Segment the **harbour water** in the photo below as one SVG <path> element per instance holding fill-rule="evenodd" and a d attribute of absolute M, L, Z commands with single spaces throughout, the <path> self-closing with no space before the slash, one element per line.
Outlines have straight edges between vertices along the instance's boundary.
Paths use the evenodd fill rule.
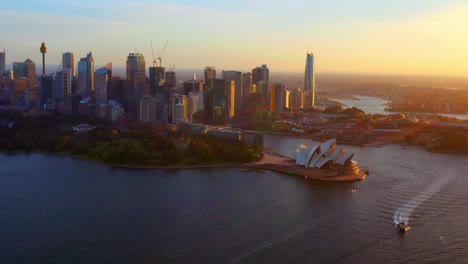
<path fill-rule="evenodd" d="M 392 112 L 385 111 L 386 105 L 389 101 L 378 97 L 365 96 L 357 95 L 352 95 L 359 100 L 341 99 L 331 99 L 338 102 L 348 107 L 356 107 L 362 110 L 367 113 L 373 114 L 377 114 L 388 115 L 394 113 Z M 437 115 L 465 120 L 468 120 L 468 114 L 446 114 L 438 113 Z"/>
<path fill-rule="evenodd" d="M 377 147 L 345 146 L 348 151 L 356 151 L 355 159 L 371 173 L 365 181 L 350 183 L 326 183 L 270 172 L 242 172 L 236 168 L 181 170 L 182 171 L 116 169 L 67 157 L 33 154 L 0 155 L 0 263 L 440 263 L 468 263 L 468 195 L 466 191 L 468 187 L 468 160 L 466 156 L 430 153 L 416 147 L 392 145 Z M 284 155 L 292 155 L 299 146 L 311 146 L 318 143 L 310 140 L 275 136 L 265 136 L 265 145 Z M 409 216 L 410 231 L 403 236 L 398 233 L 393 224 L 394 212 L 415 200 L 421 201 Z M 438 182 L 444 182 L 438 188 L 431 187 Z"/>

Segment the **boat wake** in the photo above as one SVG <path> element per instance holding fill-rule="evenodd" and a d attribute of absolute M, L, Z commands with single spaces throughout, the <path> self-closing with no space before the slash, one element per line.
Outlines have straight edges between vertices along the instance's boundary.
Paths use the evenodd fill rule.
<path fill-rule="evenodd" d="M 445 176 L 438 179 L 425 189 L 423 192 L 403 206 L 397 209 L 394 213 L 393 221 L 397 226 L 401 223 L 408 224 L 411 215 L 414 211 L 416 209 L 422 204 L 430 198 L 437 194 L 444 187 L 456 177 L 452 175 L 450 176 Z"/>

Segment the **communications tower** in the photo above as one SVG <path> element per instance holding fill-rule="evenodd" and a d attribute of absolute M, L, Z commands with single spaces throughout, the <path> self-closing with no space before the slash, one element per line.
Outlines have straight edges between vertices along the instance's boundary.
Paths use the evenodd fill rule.
<path fill-rule="evenodd" d="M 40 48 L 40 52 L 42 53 L 42 65 L 43 63 L 42 71 L 42 75 L 45 75 L 45 53 L 47 52 L 47 48 L 44 41 L 43 41 Z"/>

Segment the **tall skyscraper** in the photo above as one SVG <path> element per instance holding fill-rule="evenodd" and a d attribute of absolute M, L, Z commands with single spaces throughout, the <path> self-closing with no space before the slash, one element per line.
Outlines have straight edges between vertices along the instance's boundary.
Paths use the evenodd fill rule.
<path fill-rule="evenodd" d="M 156 67 L 152 66 L 154 67 L 149 67 L 149 81 L 150 81 L 149 85 L 150 93 L 151 95 L 155 95 L 157 93 L 162 93 L 158 90 L 162 89 L 162 87 L 165 82 L 165 68 L 163 67 Z"/>
<path fill-rule="evenodd" d="M 242 73 L 238 71 L 222 71 L 222 76 L 224 80 L 230 82 L 230 81 L 234 81 L 234 88 L 232 102 L 235 105 L 231 105 L 232 108 L 233 106 L 234 111 L 233 115 L 236 116 L 240 116 L 242 112 L 243 108 L 242 85 Z"/>
<path fill-rule="evenodd" d="M 26 77 L 28 78 L 29 82 L 29 89 L 35 88 L 36 82 L 36 66 L 34 62 L 28 58 L 24 63 Z"/>
<path fill-rule="evenodd" d="M 286 100 L 285 97 L 285 86 L 281 83 L 275 83 L 271 85 L 270 90 L 270 111 L 277 117 L 284 112 Z"/>
<path fill-rule="evenodd" d="M 45 75 L 41 76 L 40 91 L 38 94 L 39 104 L 38 102 L 39 107 L 44 107 L 44 104 L 50 99 L 52 99 L 53 92 L 54 78 L 53 74 L 49 74 L 51 75 Z"/>
<path fill-rule="evenodd" d="M 67 95 L 71 94 L 71 75 L 69 71 L 60 71 L 56 73 L 53 88 L 52 94 L 52 98 L 56 101 L 63 101 L 66 97 Z"/>
<path fill-rule="evenodd" d="M 135 115 L 139 114 L 138 113 L 138 109 L 139 98 L 143 96 L 145 88 L 145 63 L 144 56 L 139 53 L 130 53 L 127 58 L 126 64 L 126 68 L 127 90 L 128 88 L 127 97 L 127 111 Z"/>
<path fill-rule="evenodd" d="M 6 53 L 4 49 L 3 48 L 3 52 L 0 52 L 0 75 L 2 75 L 6 70 Z"/>
<path fill-rule="evenodd" d="M 95 94 L 96 104 L 100 105 L 101 104 L 106 104 L 108 100 L 108 94 L 111 90 L 112 82 L 112 63 L 108 63 L 103 67 L 95 71 Z"/>
<path fill-rule="evenodd" d="M 304 107 L 304 95 L 301 89 L 299 88 L 295 88 L 297 89 L 294 89 L 290 92 L 288 100 L 288 107 L 292 110 L 302 110 Z"/>
<path fill-rule="evenodd" d="M 267 84 L 267 88 L 269 85 L 269 70 L 267 66 L 265 65 L 260 66 L 262 67 L 257 67 L 253 69 L 252 70 L 252 84 L 256 84 L 261 81 L 265 81 Z"/>
<path fill-rule="evenodd" d="M 314 57 L 313 53 L 308 52 L 306 58 L 305 74 L 304 81 L 304 91 L 306 94 L 307 98 L 306 102 L 308 106 L 313 107 L 311 108 L 315 107 L 315 88 L 316 84 L 315 79 L 315 72 Z"/>
<path fill-rule="evenodd" d="M 216 71 L 215 67 L 211 66 L 206 66 L 204 72 L 204 82 L 205 84 L 208 83 L 209 80 L 212 80 L 216 79 Z"/>
<path fill-rule="evenodd" d="M 62 54 L 62 58 L 63 66 L 64 69 L 70 69 L 71 74 L 72 78 L 76 77 L 75 58 L 74 54 L 70 52 L 67 52 Z"/>
<path fill-rule="evenodd" d="M 248 111 L 249 107 L 250 95 L 252 91 L 252 74 L 249 72 L 247 72 L 242 74 L 242 107 L 244 112 L 247 111 Z"/>
<path fill-rule="evenodd" d="M 78 63 L 78 82 L 77 93 L 83 97 L 87 97 L 91 96 L 94 92 L 94 60 L 91 52 L 85 57 L 80 59 Z M 71 76 L 71 69 L 68 69 L 68 71 Z M 64 69 L 65 72 L 65 66 Z"/>
<path fill-rule="evenodd" d="M 26 74 L 25 62 L 13 62 L 13 76 L 15 80 L 19 80 L 20 78 L 28 76 Z"/>

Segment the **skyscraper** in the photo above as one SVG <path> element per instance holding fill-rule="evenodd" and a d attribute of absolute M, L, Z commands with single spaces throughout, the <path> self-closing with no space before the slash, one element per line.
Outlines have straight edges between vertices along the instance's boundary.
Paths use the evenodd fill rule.
<path fill-rule="evenodd" d="M 149 67 L 149 81 L 150 81 L 149 85 L 150 93 L 151 95 L 155 95 L 157 93 L 161 93 L 161 91 L 159 91 L 162 87 L 162 86 L 165 82 L 165 68 L 163 67 L 156 67 L 152 66 L 154 67 Z"/>
<path fill-rule="evenodd" d="M 238 71 L 222 71 L 222 76 L 224 80 L 230 82 L 230 81 L 234 81 L 234 88 L 232 102 L 235 105 L 230 105 L 230 107 L 233 107 L 234 111 L 233 115 L 235 116 L 239 116 L 242 112 L 243 107 L 242 92 L 242 73 Z"/>
<path fill-rule="evenodd" d="M 112 63 L 108 63 L 103 67 L 95 71 L 95 94 L 96 104 L 100 105 L 101 104 L 106 104 L 108 100 L 108 94 L 111 90 L 112 80 Z"/>
<path fill-rule="evenodd" d="M 304 107 L 304 95 L 301 89 L 300 88 L 296 88 L 291 91 L 289 95 L 288 106 L 291 110 L 302 110 Z"/>
<path fill-rule="evenodd" d="M 49 74 L 51 75 L 45 75 L 41 76 L 40 89 L 40 93 L 38 94 L 39 104 L 38 102 L 39 107 L 43 107 L 50 98 L 51 100 L 53 93 L 54 78 L 53 74 Z"/>
<path fill-rule="evenodd" d="M 252 91 L 252 75 L 250 72 L 246 72 L 242 74 L 242 102 L 243 100 L 242 107 L 244 112 L 247 111 L 248 111 L 249 107 L 250 95 Z"/>
<path fill-rule="evenodd" d="M 308 106 L 313 107 L 311 108 L 315 107 L 315 88 L 316 84 L 315 79 L 315 72 L 314 57 L 313 53 L 308 52 L 306 58 L 305 74 L 304 81 L 304 91 L 306 94 L 307 98 L 306 102 Z"/>
<path fill-rule="evenodd" d="M 0 52 L 0 75 L 2 75 L 6 70 L 6 53 L 4 49 L 3 52 Z"/>
<path fill-rule="evenodd" d="M 275 83 L 271 85 L 270 90 L 270 111 L 277 117 L 284 112 L 286 100 L 285 99 L 285 86 L 281 83 Z"/>
<path fill-rule="evenodd" d="M 69 52 L 67 52 L 62 54 L 63 68 L 66 69 L 70 69 L 71 74 L 72 78 L 76 77 L 75 61 L 75 57 L 73 53 Z"/>
<path fill-rule="evenodd" d="M 211 66 L 206 66 L 204 72 L 204 80 L 205 84 L 209 81 L 207 80 L 212 80 L 216 79 L 216 71 L 215 67 Z"/>
<path fill-rule="evenodd" d="M 78 82 L 77 93 L 83 97 L 87 97 L 92 96 L 94 90 L 94 60 L 91 52 L 85 57 L 80 59 L 78 63 Z M 69 68 L 68 71 L 71 76 L 71 68 Z M 64 66 L 64 71 L 66 70 Z"/>
<path fill-rule="evenodd" d="M 24 63 L 26 77 L 28 78 L 29 82 L 29 87 L 27 88 L 31 89 L 35 87 L 36 83 L 36 66 L 34 62 L 28 58 Z"/>
<path fill-rule="evenodd" d="M 126 64 L 126 68 L 127 90 L 128 88 L 127 97 L 127 111 L 133 114 L 138 114 L 138 109 L 139 98 L 143 96 L 145 87 L 145 63 L 144 56 L 139 53 L 130 53 L 127 58 Z"/>
<path fill-rule="evenodd" d="M 20 78 L 28 76 L 26 74 L 25 62 L 13 62 L 13 76 L 15 80 L 19 80 Z"/>
<path fill-rule="evenodd" d="M 265 81 L 267 84 L 267 88 L 269 85 L 269 70 L 267 66 L 265 65 L 260 66 L 262 67 L 257 67 L 253 69 L 252 70 L 252 84 L 256 84 L 261 81 Z"/>
<path fill-rule="evenodd" d="M 60 71 L 56 73 L 53 88 L 52 94 L 52 98 L 56 101 L 63 101 L 66 97 L 67 95 L 71 94 L 71 75 L 69 71 Z"/>

